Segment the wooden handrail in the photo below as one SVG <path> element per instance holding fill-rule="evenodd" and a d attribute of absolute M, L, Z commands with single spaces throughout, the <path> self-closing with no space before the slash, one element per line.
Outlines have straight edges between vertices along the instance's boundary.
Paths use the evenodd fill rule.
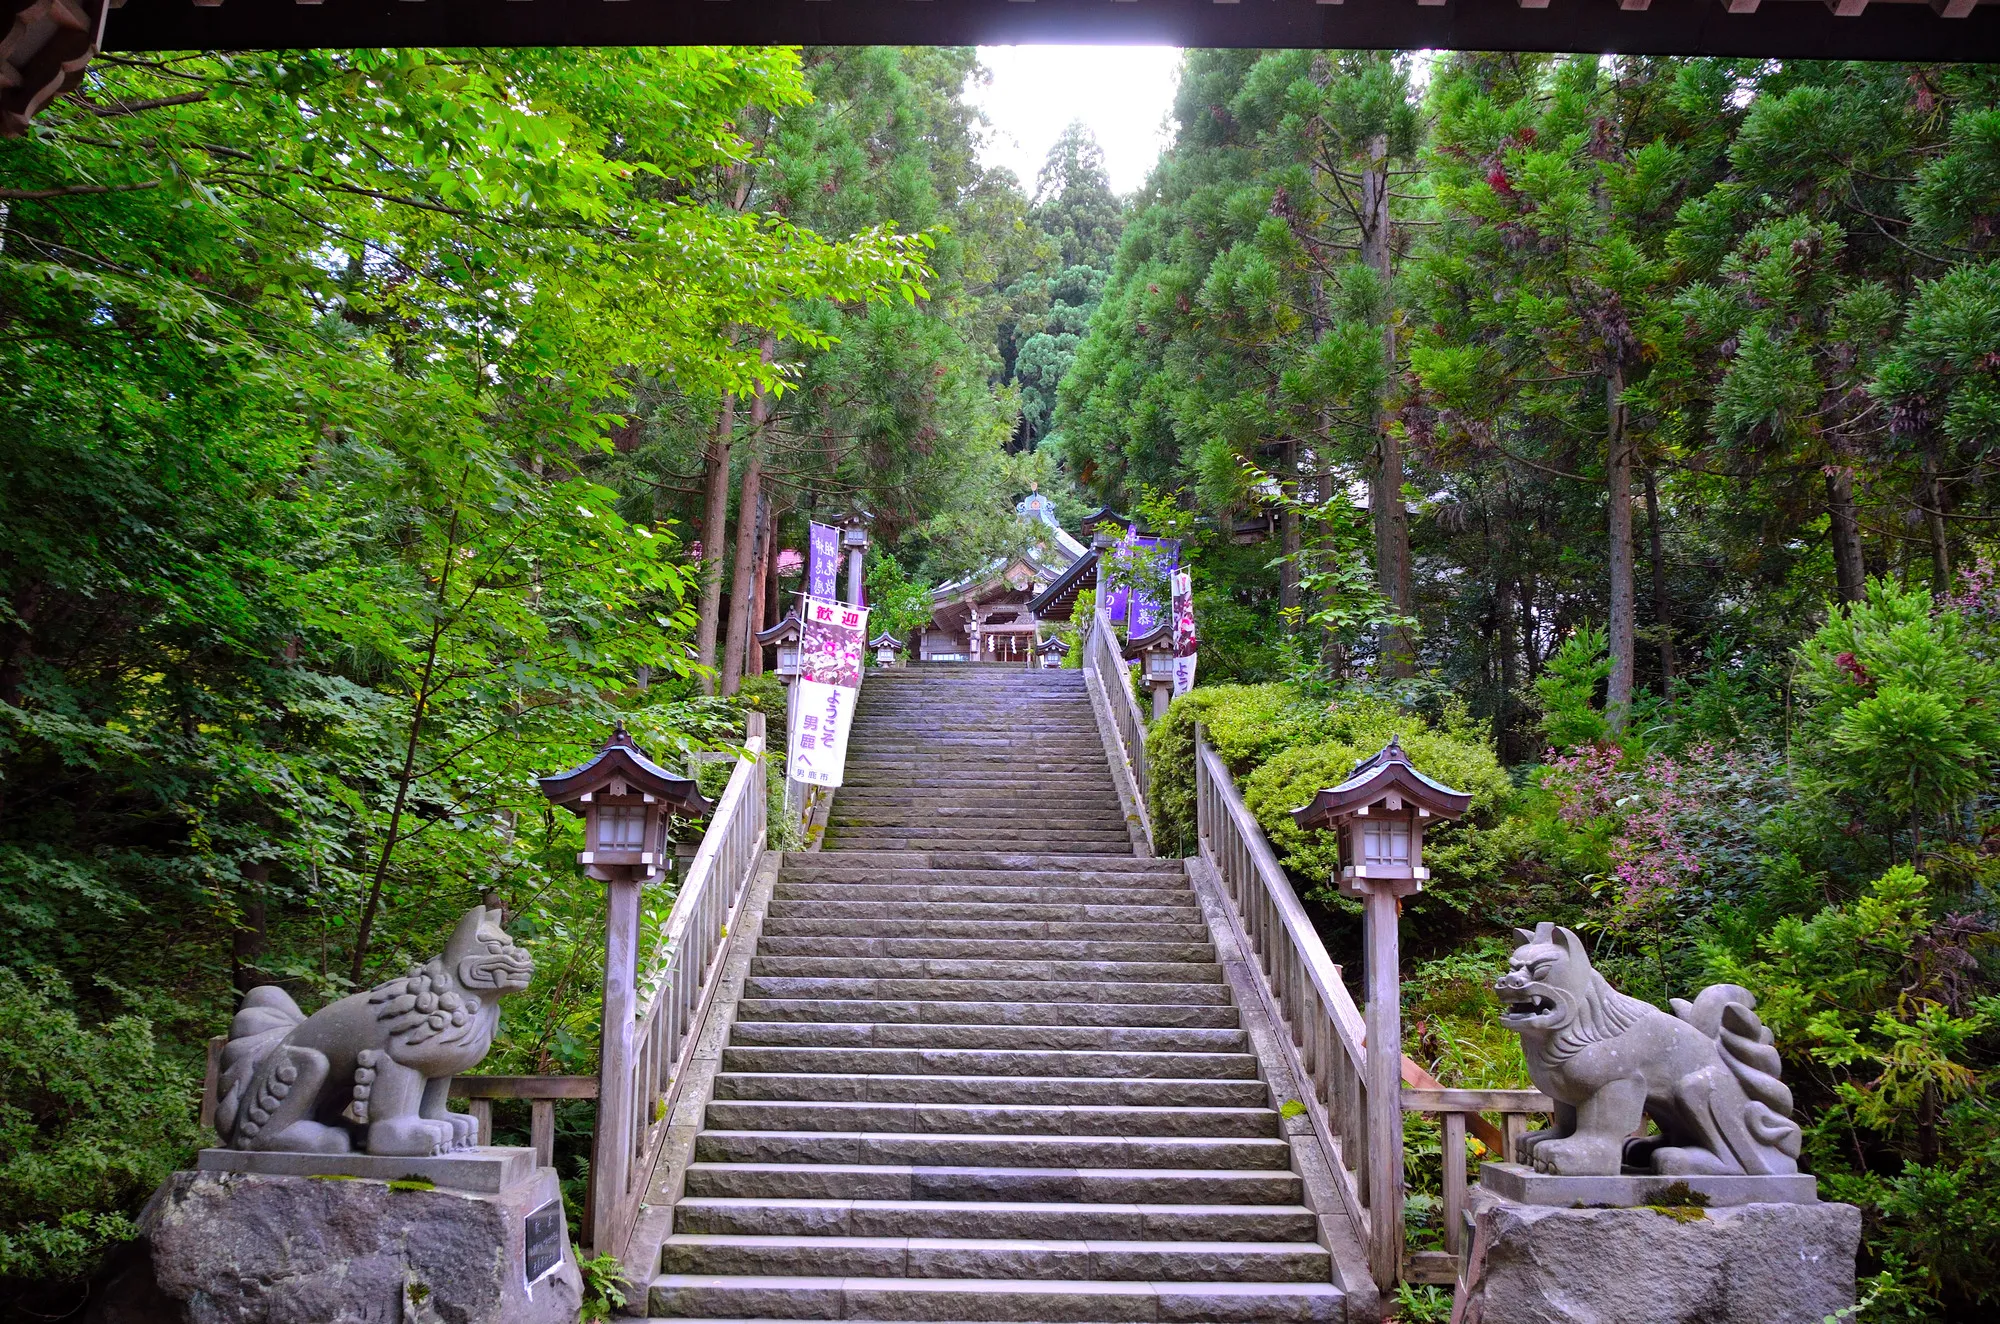
<path fill-rule="evenodd" d="M 1117 644 L 1113 624 L 1099 607 L 1087 628 L 1083 663 L 1087 679 L 1101 691 L 1109 705 L 1123 751 L 1142 806 L 1150 797 L 1147 752 L 1147 723 L 1131 690 L 1129 670 Z"/>
<path fill-rule="evenodd" d="M 1199 849 L 1220 877 L 1288 1033 L 1280 1037 L 1306 1095 L 1301 1101 L 1330 1161 L 1336 1187 L 1367 1249 L 1372 1275 L 1385 1293 L 1398 1281 L 1447 1282 L 1461 1241 L 1468 1182 L 1467 1127 L 1502 1154 L 1512 1154 L 1529 1116 L 1550 1110 L 1552 1101 L 1535 1090 L 1446 1089 L 1401 1053 L 1398 999 L 1386 992 L 1380 1018 L 1385 1039 L 1393 1040 L 1398 1070 L 1371 1081 L 1368 1020 L 1356 1005 L 1255 818 L 1239 796 L 1228 768 L 1196 728 L 1196 797 Z M 1444 1254 L 1406 1256 L 1404 1242 L 1404 1145 L 1399 1119 L 1403 1112 L 1437 1114 L 1443 1127 Z M 1392 922 L 1372 936 L 1370 951 L 1385 962 L 1379 986 L 1395 988 L 1395 934 Z M 1396 1097 L 1376 1097 L 1384 1078 Z M 1488 1112 L 1502 1117 L 1500 1129 L 1482 1120 Z"/>
<path fill-rule="evenodd" d="M 602 1034 L 626 1041 L 621 1052 L 604 1054 L 599 1081 L 599 1117 L 593 1149 L 592 1206 L 588 1213 L 587 1243 L 599 1254 L 624 1255 L 648 1181 L 728 954 L 738 912 L 765 845 L 768 820 L 762 714 L 751 713 L 748 738 L 651 951 L 638 962 L 635 984 L 640 1013 L 621 1028 L 608 1015 Z"/>
<path fill-rule="evenodd" d="M 1402 1182 L 1370 1181 L 1392 1161 L 1400 1179 L 1401 1135 L 1373 1135 L 1369 1124 L 1366 1031 L 1363 1018 L 1260 828 L 1237 792 L 1230 772 L 1197 728 L 1195 741 L 1197 832 L 1200 853 L 1217 871 L 1287 1032 L 1280 1037 L 1303 1096 L 1300 1101 L 1329 1161 L 1339 1195 L 1369 1254 L 1371 1273 L 1383 1291 L 1392 1288 L 1401 1271 Z"/>

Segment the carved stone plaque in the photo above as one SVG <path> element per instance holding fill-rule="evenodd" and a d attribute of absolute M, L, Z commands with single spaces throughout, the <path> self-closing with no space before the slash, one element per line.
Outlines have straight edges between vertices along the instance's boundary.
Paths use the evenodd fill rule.
<path fill-rule="evenodd" d="M 561 1203 L 558 1198 L 527 1214 L 524 1247 L 524 1270 L 527 1283 L 533 1284 L 563 1262 L 564 1221 Z"/>

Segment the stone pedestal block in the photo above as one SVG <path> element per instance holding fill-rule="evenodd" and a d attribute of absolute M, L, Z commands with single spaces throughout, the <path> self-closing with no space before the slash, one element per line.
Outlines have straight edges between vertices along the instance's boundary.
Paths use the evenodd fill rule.
<path fill-rule="evenodd" d="M 154 1196 L 141 1217 L 142 1238 L 91 1314 L 97 1324 L 531 1324 L 574 1324 L 583 1289 L 569 1244 L 554 1169 L 529 1167 L 524 1176 L 492 1191 L 465 1190 L 423 1181 L 216 1171 L 177 1172 Z"/>
<path fill-rule="evenodd" d="M 1470 1195 L 1471 1242 L 1459 1285 L 1452 1324 L 1817 1324 L 1855 1300 L 1855 1259 L 1861 1231 L 1860 1211 L 1851 1205 L 1749 1203 L 1703 1209 L 1571 1208 L 1516 1203 L 1481 1187 Z"/>

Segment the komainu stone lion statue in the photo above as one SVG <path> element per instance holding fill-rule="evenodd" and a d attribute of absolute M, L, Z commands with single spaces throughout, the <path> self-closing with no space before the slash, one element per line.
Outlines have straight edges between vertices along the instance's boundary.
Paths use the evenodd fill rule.
<path fill-rule="evenodd" d="M 264 985 L 246 993 L 224 1050 L 215 1125 L 225 1145 L 241 1150 L 346 1153 L 363 1132 L 366 1152 L 376 1155 L 429 1156 L 477 1144 L 475 1119 L 445 1109 L 450 1078 L 476 1065 L 487 1054 L 498 1022 L 498 997 L 528 987 L 534 962 L 500 927 L 501 912 L 480 907 L 472 908 L 458 924 L 443 955 L 371 990 L 340 999 L 308 1017 L 282 988 Z"/>
<path fill-rule="evenodd" d="M 1579 938 L 1570 930 L 1542 922 L 1534 931 L 1518 930 L 1525 943 L 1511 954 L 1509 972 L 1493 986 L 1505 1007 L 1500 1023 L 1520 1033 L 1534 1085 L 1556 1101 L 1553 1126 L 1525 1136 L 1518 1159 L 1544 1172 L 1572 1176 L 1618 1175 L 1623 1168 L 1666 1175 L 1777 1175 L 1797 1173 L 1802 1131 L 1790 1118 L 1793 1099 L 1780 1078 L 1780 1060 L 1748 989 L 1720 983 L 1702 990 L 1692 1003 L 1675 998 L 1673 1016 L 1615 990 L 1594 970 Z M 1658 1135 L 1640 1135 L 1645 1116 L 1653 1118 Z"/>

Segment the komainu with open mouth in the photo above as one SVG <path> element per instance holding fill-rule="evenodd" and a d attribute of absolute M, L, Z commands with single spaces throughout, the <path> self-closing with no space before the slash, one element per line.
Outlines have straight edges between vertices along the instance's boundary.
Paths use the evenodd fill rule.
<path fill-rule="evenodd" d="M 1543 1172 L 1575 1176 L 1615 1175 L 1626 1169 L 1669 1175 L 1778 1175 L 1796 1173 L 1801 1137 L 1771 1034 L 1756 1015 L 1754 997 L 1740 985 L 1718 984 L 1702 990 L 1692 1002 L 1673 999 L 1674 1016 L 1615 990 L 1594 970 L 1579 938 L 1570 930 L 1542 922 L 1535 930 L 1518 930 L 1525 942 L 1511 954 L 1509 972 L 1493 986 L 1504 1007 L 1501 1023 L 1521 1034 L 1531 1077 L 1538 1088 L 1556 1101 L 1554 1125 L 1524 1137 L 1518 1158 Z M 1658 1135 L 1639 1135 L 1645 1117 L 1653 1118 Z"/>
<path fill-rule="evenodd" d="M 528 988 L 533 972 L 533 959 L 501 929 L 502 912 L 475 906 L 461 919 L 442 956 L 372 989 L 345 997 L 307 1017 L 284 990 L 273 985 L 251 989 L 234 1019 L 224 1052 L 216 1124 L 224 1143 L 238 1150 L 349 1153 L 356 1135 L 365 1135 L 365 1151 L 373 1155 L 430 1156 L 476 1145 L 475 1119 L 446 1109 L 449 1080 L 485 1058 L 499 1021 L 499 996 Z"/>

